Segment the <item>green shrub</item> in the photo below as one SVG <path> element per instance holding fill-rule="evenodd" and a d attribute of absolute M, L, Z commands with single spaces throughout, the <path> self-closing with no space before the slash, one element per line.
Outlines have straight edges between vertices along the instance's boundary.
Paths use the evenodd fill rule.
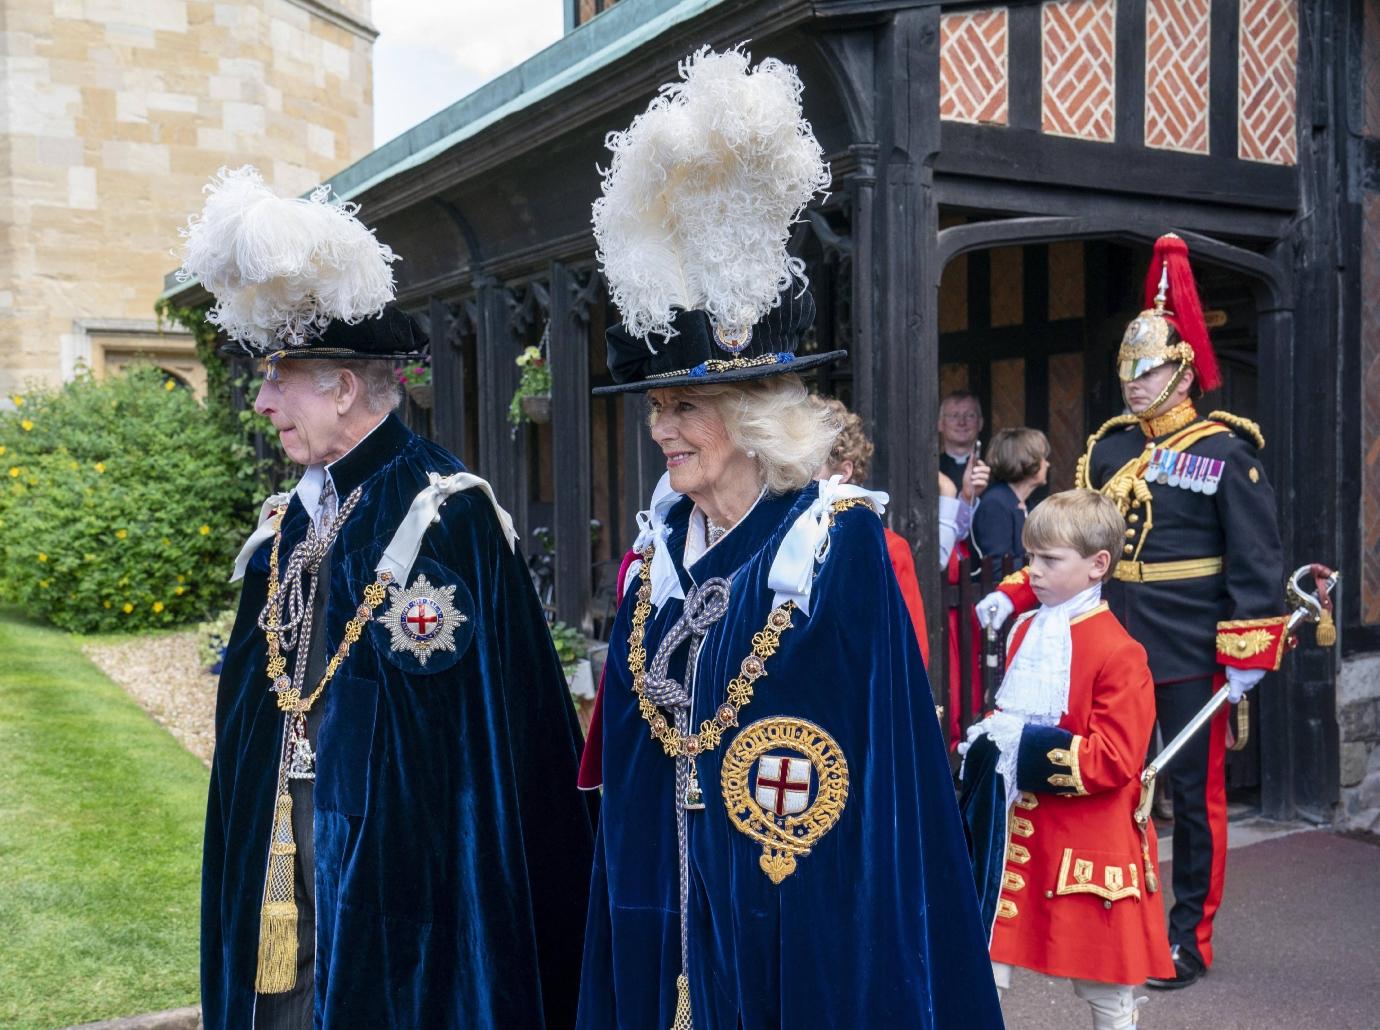
<path fill-rule="evenodd" d="M 193 622 L 226 605 L 234 592 L 227 583 L 231 562 L 254 515 L 257 484 L 250 452 L 237 434 L 155 367 L 138 367 L 99 382 L 86 373 L 57 390 L 40 390 L 13 398 L 17 408 L 0 416 L 0 598 L 59 628 L 83 632 L 142 629 Z"/>

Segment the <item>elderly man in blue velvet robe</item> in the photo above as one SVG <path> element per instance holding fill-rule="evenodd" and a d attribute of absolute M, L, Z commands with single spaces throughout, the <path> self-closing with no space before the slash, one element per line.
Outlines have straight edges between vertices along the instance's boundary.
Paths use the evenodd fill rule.
<path fill-rule="evenodd" d="M 416 323 L 389 303 L 391 284 L 342 311 L 341 293 L 319 285 L 303 303 L 335 304 L 266 340 L 256 334 L 212 261 L 187 263 L 218 296 L 214 319 L 249 350 L 266 356 L 255 409 L 271 421 L 286 455 L 304 469 L 294 491 L 270 498 L 236 565 L 244 585 L 219 687 L 204 853 L 202 921 L 202 999 L 207 1028 L 455 1027 L 560 1028 L 574 1021 L 593 814 L 574 788 L 579 725 L 510 522 L 484 481 L 465 472 L 457 458 L 409 431 L 392 411 L 400 398 L 391 360 L 416 359 L 426 341 Z M 309 245 L 312 217 L 346 239 L 308 250 L 301 263 L 355 248 L 367 273 L 388 253 L 347 211 L 313 200 L 281 201 L 248 188 L 224 176 L 189 235 L 191 257 L 212 229 L 250 244 L 285 223 L 297 225 Z M 231 217 L 216 208 L 229 188 L 251 195 Z M 264 263 L 238 268 L 243 281 Z"/>

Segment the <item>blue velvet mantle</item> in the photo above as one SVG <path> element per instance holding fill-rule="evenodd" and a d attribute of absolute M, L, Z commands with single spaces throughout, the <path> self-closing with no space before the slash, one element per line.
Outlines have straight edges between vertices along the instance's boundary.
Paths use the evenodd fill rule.
<path fill-rule="evenodd" d="M 816 575 L 809 617 L 798 611 L 739 720 L 744 729 L 764 717 L 791 717 L 815 723 L 836 740 L 849 766 L 848 797 L 840 818 L 778 886 L 758 867 L 763 848 L 731 824 L 721 790 L 721 763 L 739 731 L 730 729 L 717 749 L 697 760 L 706 809 L 689 813 L 691 997 L 695 1030 L 842 1028 L 994 1028 L 1002 1025 L 965 842 L 944 747 L 919 649 L 889 562 L 880 519 L 862 506 L 838 514 L 827 559 Z M 605 797 L 596 847 L 579 1015 L 580 1030 L 654 1030 L 672 1025 L 680 958 L 673 764 L 647 730 L 631 693 L 627 642 L 636 589 L 629 589 L 613 629 L 603 704 Z M 713 715 L 772 606 L 767 570 L 787 529 L 818 495 L 813 484 L 802 491 L 764 498 L 732 532 L 687 570 L 681 565 L 691 504 L 684 499 L 669 512 L 669 548 L 684 588 L 715 576 L 733 577 L 729 611 L 707 634 L 698 664 L 692 726 Z M 681 600 L 670 600 L 648 619 L 645 645 L 649 658 L 682 610 Z M 684 676 L 684 647 L 670 674 Z"/>
<path fill-rule="evenodd" d="M 435 585 L 438 568 L 473 597 L 473 635 L 458 661 L 410 673 L 384 658 L 389 646 L 378 625 L 367 630 L 324 693 L 314 801 L 317 916 L 315 1015 L 317 1027 L 450 1027 L 565 1028 L 574 1020 L 592 839 L 592 804 L 575 789 L 579 730 L 561 670 L 521 556 L 510 551 L 487 498 L 473 489 L 452 496 L 425 538 L 419 562 Z M 282 719 L 265 680 L 265 642 L 255 623 L 266 593 L 269 544 L 263 545 L 249 567 L 220 683 L 204 852 L 202 915 L 202 996 L 207 1030 L 252 1027 L 258 928 Z M 327 653 L 333 653 L 391 536 L 430 472 L 454 473 L 462 464 L 391 417 L 331 469 L 341 498 L 361 484 L 364 495 L 334 545 L 326 620 Z M 284 519 L 282 561 L 305 533 L 306 514 L 295 496 Z"/>

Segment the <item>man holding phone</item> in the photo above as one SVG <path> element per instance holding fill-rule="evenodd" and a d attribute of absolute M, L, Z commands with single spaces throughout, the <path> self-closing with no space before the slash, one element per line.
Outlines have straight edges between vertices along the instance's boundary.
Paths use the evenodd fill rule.
<path fill-rule="evenodd" d="M 940 472 L 953 483 L 955 491 L 971 504 L 984 490 L 987 482 L 986 466 L 981 462 L 979 436 L 984 424 L 981 405 L 976 395 L 966 389 L 949 392 L 942 400 L 938 428 L 941 440 Z"/>

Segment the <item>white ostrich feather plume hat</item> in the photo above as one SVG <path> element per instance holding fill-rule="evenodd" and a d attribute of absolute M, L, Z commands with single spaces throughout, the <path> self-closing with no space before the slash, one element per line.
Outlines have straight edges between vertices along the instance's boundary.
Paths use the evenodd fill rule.
<path fill-rule="evenodd" d="M 216 299 L 207 319 L 249 352 L 261 354 L 306 347 L 335 320 L 351 325 L 381 313 L 395 293 L 391 263 L 399 259 L 388 246 L 379 242 L 357 217 L 357 204 L 332 201 L 329 185 L 318 186 L 307 198 L 282 198 L 271 192 L 256 169 L 248 165 L 235 169 L 221 168 L 205 188 L 205 206 L 180 230 L 182 266 L 176 275 L 180 282 L 196 278 Z"/>
<path fill-rule="evenodd" d="M 668 84 L 626 131 L 611 133 L 605 142 L 614 157 L 603 174 L 602 195 L 593 205 L 594 234 L 609 291 L 629 333 L 645 341 L 650 333 L 672 337 L 673 308 L 705 310 L 715 324 L 733 333 L 750 328 L 779 303 L 783 290 L 806 287 L 803 262 L 786 254 L 790 226 L 815 195 L 827 189 L 831 177 L 822 150 L 801 110 L 802 84 L 794 68 L 770 57 L 753 68 L 750 54 L 739 47 L 718 54 L 705 46 L 679 64 L 680 81 Z"/>

